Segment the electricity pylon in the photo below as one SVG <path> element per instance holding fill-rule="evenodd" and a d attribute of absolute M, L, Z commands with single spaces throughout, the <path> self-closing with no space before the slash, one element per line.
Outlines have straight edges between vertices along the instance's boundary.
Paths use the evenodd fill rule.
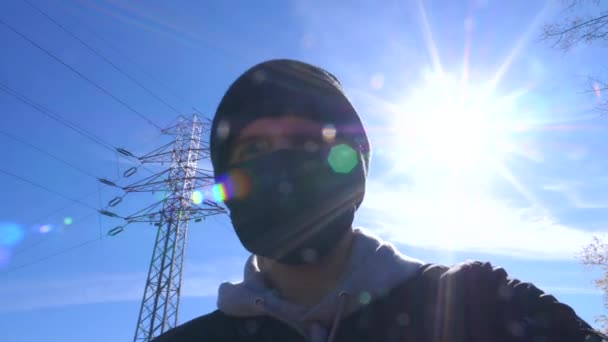
<path fill-rule="evenodd" d="M 157 233 L 137 323 L 134 341 L 149 341 L 177 325 L 185 246 L 189 221 L 199 222 L 208 216 L 224 213 L 224 209 L 209 198 L 205 199 L 196 189 L 208 189 L 214 186 L 212 171 L 198 168 L 198 161 L 209 158 L 209 148 L 207 143 L 202 141 L 202 135 L 209 123 L 200 119 L 196 114 L 189 119 L 180 117 L 176 125 L 164 130 L 163 133 L 173 136 L 173 141 L 141 157 L 137 157 L 123 148 L 116 149 L 119 153 L 137 159 L 143 164 L 159 163 L 171 165 L 166 169 L 127 186 L 119 186 L 113 182 L 105 179 L 99 179 L 104 184 L 121 188 L 126 193 L 149 192 L 165 194 L 161 200 L 131 215 L 123 217 L 106 210 L 99 211 L 106 216 L 122 218 L 126 221 L 126 225 L 115 227 L 107 233 L 113 236 L 123 231 L 127 224 L 139 222 L 146 222 L 157 226 Z M 109 204 L 112 208 L 122 201 L 123 196 L 114 198 Z M 134 167 L 125 171 L 124 176 L 128 178 L 138 170 Z"/>

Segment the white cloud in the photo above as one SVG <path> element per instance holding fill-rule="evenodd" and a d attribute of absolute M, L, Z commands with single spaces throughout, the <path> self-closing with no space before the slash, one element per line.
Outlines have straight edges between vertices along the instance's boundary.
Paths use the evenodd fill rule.
<path fill-rule="evenodd" d="M 575 146 L 570 149 L 565 151 L 565 155 L 569 160 L 574 161 L 580 161 L 586 158 L 589 154 L 589 150 L 586 148 L 582 146 Z"/>
<path fill-rule="evenodd" d="M 412 246 L 449 251 L 464 251 L 479 252 L 535 259 L 572 259 L 582 247 L 590 242 L 593 233 L 585 231 L 561 224 L 543 210 L 531 208 L 516 208 L 479 190 L 443 192 L 416 186 L 407 188 L 398 184 L 386 184 L 378 180 L 370 180 L 363 207 L 362 220 L 369 223 L 368 227 L 394 242 Z"/>
<path fill-rule="evenodd" d="M 550 191 L 558 193 L 566 198 L 571 206 L 578 209 L 601 209 L 608 208 L 608 199 L 591 199 L 584 197 L 579 189 L 582 187 L 583 183 L 579 182 L 557 182 L 559 183 L 554 183 L 543 186 L 544 190 Z"/>
<path fill-rule="evenodd" d="M 540 285 L 537 287 L 541 289 L 546 293 L 558 295 L 560 294 L 567 295 L 588 295 L 601 296 L 605 294 L 601 290 L 591 287 L 575 287 L 553 286 L 546 286 Z"/>
<path fill-rule="evenodd" d="M 0 312 L 10 312 L 88 304 L 134 301 L 141 301 L 147 273 L 98 273 L 71 277 L 44 279 L 23 279 L 0 284 Z M 229 280 L 217 272 L 223 267 L 214 268 L 210 266 L 199 267 L 194 264 L 191 270 L 186 267 L 182 285 L 182 297 L 206 297 L 216 295 L 218 285 L 223 281 Z"/>
<path fill-rule="evenodd" d="M 145 274 L 95 274 L 66 278 L 42 279 L 34 279 L 9 282 L 0 285 L 0 300 L 3 304 L 0 308 L 0 312 L 22 311 L 35 309 L 85 304 L 116 302 L 133 300 L 139 296 L 141 298 Z"/>

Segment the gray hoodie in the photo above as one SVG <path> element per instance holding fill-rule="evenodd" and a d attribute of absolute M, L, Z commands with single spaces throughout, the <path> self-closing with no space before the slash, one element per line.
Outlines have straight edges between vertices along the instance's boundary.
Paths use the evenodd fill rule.
<path fill-rule="evenodd" d="M 281 298 L 277 292 L 267 287 L 253 255 L 246 262 L 243 281 L 235 284 L 225 283 L 220 285 L 218 297 L 218 309 L 228 315 L 243 317 L 251 317 L 268 315 L 289 325 L 313 342 L 331 342 L 340 320 L 368 304 L 376 298 L 383 296 L 396 286 L 413 276 L 422 262 L 401 254 L 391 245 L 359 229 L 355 229 L 352 253 L 349 261 L 335 289 L 326 294 L 317 305 L 309 307 L 292 304 Z"/>

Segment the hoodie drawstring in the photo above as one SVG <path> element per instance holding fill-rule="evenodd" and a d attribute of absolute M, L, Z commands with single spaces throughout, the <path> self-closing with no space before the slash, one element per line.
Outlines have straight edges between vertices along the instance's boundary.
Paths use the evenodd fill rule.
<path fill-rule="evenodd" d="M 260 297 L 258 297 L 254 299 L 254 304 L 262 314 L 266 315 L 270 314 L 266 306 L 265 300 Z M 292 327 L 304 336 L 306 336 L 304 332 L 301 328 L 296 325 L 294 325 L 292 321 L 289 320 L 282 317 L 274 316 L 272 316 L 276 319 Z"/>
<path fill-rule="evenodd" d="M 339 302 L 337 310 L 327 342 L 333 342 L 334 339 L 336 334 L 346 305 L 346 299 L 349 293 L 345 292 L 341 292 L 339 295 Z"/>

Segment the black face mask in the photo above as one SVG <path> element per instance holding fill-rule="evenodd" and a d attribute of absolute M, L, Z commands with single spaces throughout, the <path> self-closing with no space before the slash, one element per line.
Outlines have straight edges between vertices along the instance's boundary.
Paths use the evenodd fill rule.
<path fill-rule="evenodd" d="M 346 158 L 358 158 L 347 162 L 354 166 L 349 170 L 340 169 L 337 173 L 328 161 L 329 149 L 323 151 L 311 152 L 295 150 L 280 150 L 264 156 L 233 165 L 228 172 L 229 176 L 225 184 L 228 193 L 232 194 L 226 202 L 235 231 L 244 247 L 251 253 L 273 259 L 286 264 L 296 265 L 315 262 L 330 252 L 344 234 L 351 229 L 355 211 L 363 196 L 365 184 L 365 178 L 360 154 L 352 154 Z"/>

